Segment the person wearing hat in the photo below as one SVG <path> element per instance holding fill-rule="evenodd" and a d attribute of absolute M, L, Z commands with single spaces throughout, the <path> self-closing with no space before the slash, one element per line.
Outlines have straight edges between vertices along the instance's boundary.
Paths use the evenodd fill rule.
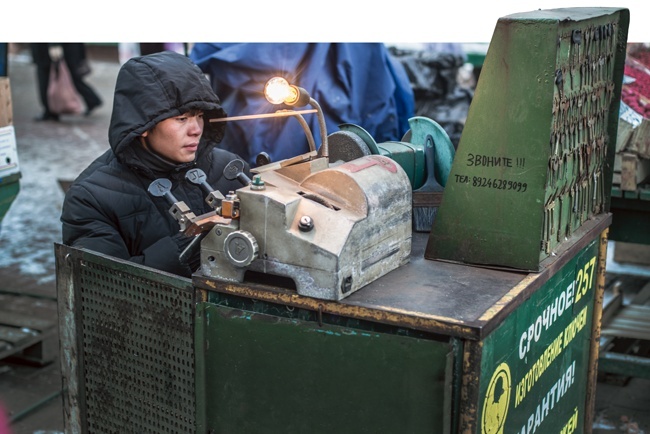
<path fill-rule="evenodd" d="M 165 178 L 171 181 L 171 194 L 179 201 L 183 201 L 196 216 L 213 211 L 204 200 L 206 194 L 199 186 L 184 179 L 188 170 L 197 168 L 206 173 L 206 182 L 224 195 L 241 187 L 240 182 L 223 178 L 223 170 L 228 163 L 240 157 L 217 147 L 224 134 L 225 122 L 210 123 L 209 119 L 227 116 L 204 74 L 187 56 L 169 51 L 131 58 L 121 68 L 118 74 L 108 135 L 110 148 L 87 167 L 71 185 L 66 193 L 61 214 L 63 244 L 87 249 L 189 278 L 199 265 L 199 248 L 189 259 L 181 260 L 180 255 L 193 239 L 180 232 L 179 222 L 169 213 L 170 203 L 166 198 L 152 195 L 147 190 L 155 179 Z"/>

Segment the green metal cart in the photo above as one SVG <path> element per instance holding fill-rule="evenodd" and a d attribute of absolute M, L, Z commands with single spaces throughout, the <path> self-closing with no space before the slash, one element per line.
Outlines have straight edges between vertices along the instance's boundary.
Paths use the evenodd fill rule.
<path fill-rule="evenodd" d="M 625 9 L 573 8 L 518 14 L 499 20 L 431 234 L 413 233 L 410 261 L 337 302 L 302 296 L 283 278 L 247 276 L 242 283 L 229 283 L 200 275 L 186 279 L 87 251 L 55 245 L 67 432 L 240 433 L 451 433 L 516 434 L 592 432 L 608 229 L 612 220 L 609 195 L 617 115 L 629 14 Z"/>
<path fill-rule="evenodd" d="M 289 288 L 259 283 L 225 284 L 196 275 L 190 280 L 94 253 L 57 244 L 56 251 L 66 432 L 332 433 L 387 432 L 432 433 L 591 432 L 607 230 L 612 218 L 608 213 L 586 224 L 553 263 L 537 274 L 505 271 L 423 259 L 426 237 L 415 236 L 412 261 L 340 302 L 302 297 Z"/>

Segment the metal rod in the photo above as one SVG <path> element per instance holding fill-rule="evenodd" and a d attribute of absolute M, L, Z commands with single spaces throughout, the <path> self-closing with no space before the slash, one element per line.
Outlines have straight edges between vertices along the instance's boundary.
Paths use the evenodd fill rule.
<path fill-rule="evenodd" d="M 54 392 L 42 398 L 28 407 L 11 416 L 9 421 L 11 425 L 19 421 L 33 412 L 39 409 L 43 406 L 61 395 L 65 390 L 61 389 Z"/>
<path fill-rule="evenodd" d="M 306 110 L 301 110 L 297 111 L 291 110 L 283 110 L 272 113 L 253 115 L 248 115 L 236 116 L 221 118 L 214 118 L 209 120 L 209 122 L 219 122 L 234 121 L 267 118 L 285 117 L 292 116 L 298 116 L 303 114 L 314 113 L 318 113 L 318 110 L 314 109 L 308 109 Z"/>

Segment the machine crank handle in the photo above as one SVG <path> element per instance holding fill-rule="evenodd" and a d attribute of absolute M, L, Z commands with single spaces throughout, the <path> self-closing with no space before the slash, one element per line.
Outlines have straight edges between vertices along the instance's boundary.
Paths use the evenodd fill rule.
<path fill-rule="evenodd" d="M 183 201 L 178 201 L 171 192 L 172 182 L 168 179 L 164 178 L 160 178 L 153 181 L 148 188 L 148 192 L 155 197 L 164 197 L 171 205 L 169 212 L 179 223 L 181 231 L 185 231 L 188 226 L 196 217 L 195 215 Z"/>
<path fill-rule="evenodd" d="M 237 179 L 243 186 L 247 186 L 251 184 L 251 179 L 244 173 L 245 163 L 239 159 L 231 160 L 224 169 L 223 174 L 226 179 L 231 180 Z"/>
<path fill-rule="evenodd" d="M 150 184 L 148 188 L 148 192 L 153 196 L 158 197 L 163 197 L 172 205 L 178 202 L 171 192 L 172 182 L 168 179 L 164 178 L 160 178 L 155 180 Z"/>
<path fill-rule="evenodd" d="M 196 168 L 188 171 L 185 176 L 186 180 L 195 185 L 199 185 L 206 194 L 205 202 L 214 209 L 219 208 L 224 197 L 222 193 L 217 190 L 215 190 L 206 182 L 207 176 L 203 170 Z"/>

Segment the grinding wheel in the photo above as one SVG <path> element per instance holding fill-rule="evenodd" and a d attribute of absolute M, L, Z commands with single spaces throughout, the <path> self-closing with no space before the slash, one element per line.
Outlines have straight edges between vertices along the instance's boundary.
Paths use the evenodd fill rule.
<path fill-rule="evenodd" d="M 329 153 L 329 160 L 332 164 L 340 161 L 347 162 L 364 156 L 371 155 L 370 150 L 364 141 L 357 134 L 347 131 L 339 131 L 328 135 Z M 321 157 L 321 148 L 318 153 Z"/>

